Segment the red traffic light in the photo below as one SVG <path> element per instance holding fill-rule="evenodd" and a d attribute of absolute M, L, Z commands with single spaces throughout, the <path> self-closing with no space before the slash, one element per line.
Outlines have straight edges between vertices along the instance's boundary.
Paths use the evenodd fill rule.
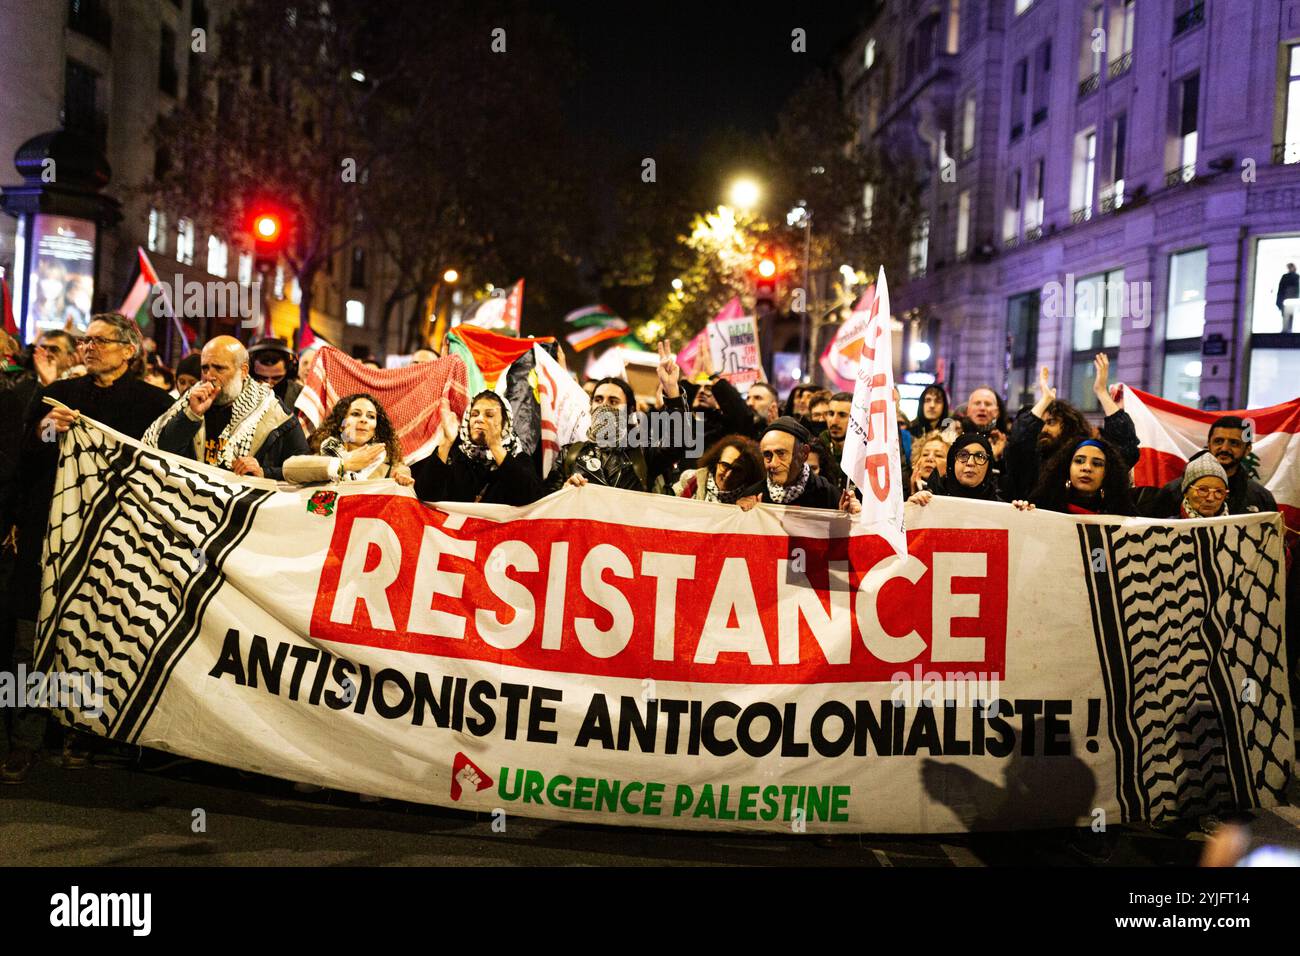
<path fill-rule="evenodd" d="M 759 263 L 757 269 L 759 275 L 764 278 L 770 278 L 774 276 L 777 270 L 775 262 L 770 258 L 765 257 Z"/>
<path fill-rule="evenodd" d="M 254 230 L 257 240 L 265 242 L 274 242 L 280 234 L 281 226 L 279 218 L 270 214 L 263 214 L 256 217 L 254 224 Z"/>

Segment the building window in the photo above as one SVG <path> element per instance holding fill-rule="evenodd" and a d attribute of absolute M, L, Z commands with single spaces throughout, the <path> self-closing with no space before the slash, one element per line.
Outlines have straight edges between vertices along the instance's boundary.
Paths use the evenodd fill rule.
<path fill-rule="evenodd" d="M 930 225 L 929 216 L 923 216 L 915 230 L 909 248 L 909 277 L 914 278 L 921 278 L 925 276 L 928 268 L 928 244 Z"/>
<path fill-rule="evenodd" d="M 72 30 L 99 42 L 106 47 L 110 45 L 111 35 L 111 18 L 107 12 L 105 0 L 69 0 L 68 27 Z"/>
<path fill-rule="evenodd" d="M 1073 350 L 1071 384 L 1072 402 L 1084 412 L 1094 412 L 1100 407 L 1091 390 L 1095 375 L 1093 360 L 1096 353 L 1105 351 L 1113 363 L 1117 357 L 1123 315 L 1129 309 L 1128 292 L 1122 269 L 1084 277 L 1075 284 Z"/>
<path fill-rule="evenodd" d="M 867 40 L 864 49 L 864 69 L 869 69 L 875 64 L 876 42 L 873 38 Z"/>
<path fill-rule="evenodd" d="M 351 263 L 350 286 L 354 288 L 366 288 L 366 257 L 364 249 L 358 246 L 353 248 Z"/>
<path fill-rule="evenodd" d="M 960 139 L 961 151 L 963 159 L 975 149 L 976 125 L 976 101 L 975 94 L 971 93 L 966 96 L 963 102 L 961 118 L 961 134 Z"/>
<path fill-rule="evenodd" d="M 160 28 L 159 90 L 174 97 L 177 95 L 178 77 L 175 63 L 176 53 L 176 33 L 165 25 Z"/>
<path fill-rule="evenodd" d="M 149 214 L 147 247 L 150 252 L 166 253 L 167 225 L 167 219 L 165 213 L 155 208 L 151 208 Z"/>
<path fill-rule="evenodd" d="M 1292 277 L 1300 267 L 1300 233 L 1276 238 L 1259 239 L 1256 244 L 1254 268 L 1254 287 L 1251 299 L 1251 331 L 1256 334 L 1287 333 L 1300 333 L 1300 280 Z"/>
<path fill-rule="evenodd" d="M 951 55 L 958 54 L 960 47 L 960 0 L 949 0 L 949 8 L 947 26 L 946 52 Z"/>
<path fill-rule="evenodd" d="M 1293 400 L 1296 394 L 1296 382 L 1300 380 L 1300 348 L 1261 348 L 1257 346 L 1252 349 L 1250 379 L 1247 406 L 1253 408 L 1265 407 Z"/>
<path fill-rule="evenodd" d="M 253 255 L 249 252 L 241 252 L 238 257 L 237 274 L 238 282 L 242 285 L 250 285 L 252 282 L 253 268 Z"/>
<path fill-rule="evenodd" d="M 99 74 L 88 67 L 68 58 L 65 67 L 65 91 L 63 113 L 63 125 L 65 129 L 77 131 L 90 137 L 100 150 L 105 150 L 107 142 L 107 119 L 99 112 L 98 99 Z"/>
<path fill-rule="evenodd" d="M 194 223 L 185 217 L 178 220 L 177 229 L 176 260 L 184 264 L 192 265 L 193 261 L 195 242 L 195 230 Z"/>
<path fill-rule="evenodd" d="M 1026 238 L 1038 239 L 1043 224 L 1044 208 L 1044 190 L 1045 162 L 1042 158 L 1032 164 L 1028 200 L 1026 204 L 1025 218 Z"/>
<path fill-rule="evenodd" d="M 1166 185 L 1171 186 L 1191 181 L 1195 177 L 1198 146 L 1199 74 L 1194 74 L 1176 84 L 1174 93 L 1178 106 L 1176 136 L 1172 146 L 1176 165 L 1166 174 Z"/>
<path fill-rule="evenodd" d="M 1170 257 L 1169 284 L 1167 304 L 1166 340 L 1191 339 L 1200 340 L 1203 335 L 1206 298 L 1207 249 L 1203 247 L 1175 254 Z"/>
<path fill-rule="evenodd" d="M 1081 61 L 1080 77 L 1081 83 L 1098 79 L 1104 58 L 1107 38 L 1105 30 L 1105 6 L 1099 2 L 1085 9 L 1084 26 L 1081 39 L 1083 45 Z"/>
<path fill-rule="evenodd" d="M 228 248 L 226 243 L 214 235 L 209 237 L 208 244 L 207 269 L 209 274 L 223 278 L 227 275 L 228 261 Z"/>
<path fill-rule="evenodd" d="M 1135 0 L 1123 0 L 1118 4 L 1113 6 L 1111 12 L 1111 28 L 1108 35 L 1113 39 L 1109 44 L 1109 77 L 1114 78 L 1124 73 L 1131 66 L 1134 35 L 1135 13 Z"/>
<path fill-rule="evenodd" d="M 364 318 L 365 308 L 363 303 L 358 300 L 347 300 L 345 307 L 345 321 L 348 326 L 360 327 L 364 327 Z"/>
<path fill-rule="evenodd" d="M 1175 0 L 1174 7 L 1175 16 L 1173 34 L 1176 37 L 1204 23 L 1204 0 Z"/>
<path fill-rule="evenodd" d="M 1036 52 L 1036 63 L 1032 125 L 1037 126 L 1047 118 L 1050 89 L 1051 51 L 1051 43 L 1050 39 L 1041 43 Z"/>
<path fill-rule="evenodd" d="M 1019 236 L 1021 203 L 1022 173 L 1019 168 L 1008 173 L 1006 203 L 1004 208 L 1003 237 L 1004 243 L 1014 242 Z"/>
<path fill-rule="evenodd" d="M 1289 164 L 1300 162 L 1300 44 L 1288 47 L 1288 70 L 1285 119 L 1283 141 L 1275 151 L 1274 162 Z"/>
<path fill-rule="evenodd" d="M 956 226 L 957 230 L 955 253 L 958 260 L 964 260 L 969 249 L 971 195 L 969 189 L 961 192 L 959 196 Z"/>
<path fill-rule="evenodd" d="M 1022 59 L 1015 66 L 1013 73 L 1012 107 L 1011 118 L 1011 141 L 1016 139 L 1024 132 L 1024 121 L 1027 97 L 1028 79 L 1028 59 Z"/>
<path fill-rule="evenodd" d="M 1161 397 L 1192 407 L 1199 407 L 1201 397 L 1200 392 L 1200 382 L 1202 374 L 1202 362 L 1200 352 L 1200 340 L 1190 343 L 1192 347 L 1173 348 L 1172 343 L 1167 347 L 1164 362 L 1161 392 Z"/>
<path fill-rule="evenodd" d="M 1074 163 L 1071 191 L 1071 224 L 1091 220 L 1096 170 L 1096 130 L 1087 130 L 1077 135 L 1075 140 Z"/>
<path fill-rule="evenodd" d="M 1037 378 L 1037 362 L 1038 330 L 1041 306 L 1040 294 L 1038 290 L 1009 298 L 1007 325 L 1008 376 L 1004 392 L 1011 406 L 1018 407 L 1034 401 L 1033 386 Z"/>
<path fill-rule="evenodd" d="M 1110 169 L 1111 185 L 1101 193 L 1101 212 L 1108 213 L 1123 207 L 1125 194 L 1125 160 L 1127 127 L 1126 114 L 1121 114 L 1112 121 L 1110 140 Z"/>

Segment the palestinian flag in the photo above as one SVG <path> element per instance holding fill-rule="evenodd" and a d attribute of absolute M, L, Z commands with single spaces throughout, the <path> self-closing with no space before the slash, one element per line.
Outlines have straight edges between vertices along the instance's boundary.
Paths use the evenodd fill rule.
<path fill-rule="evenodd" d="M 153 334 L 153 317 L 150 308 L 152 299 L 151 294 L 155 286 L 162 285 L 144 250 L 137 247 L 137 261 L 130 286 L 125 298 L 117 311 L 122 315 L 133 318 L 143 334 L 149 335 Z M 161 292 L 165 297 L 165 286 Z M 168 307 L 168 313 L 173 311 Z"/>
<path fill-rule="evenodd" d="M 485 389 L 497 389 L 503 373 L 522 355 L 530 352 L 534 344 L 546 345 L 555 341 L 553 337 L 523 338 L 498 333 L 462 323 L 449 331 L 446 337 L 448 354 L 458 355 L 464 360 L 468 370 L 470 397 Z"/>
<path fill-rule="evenodd" d="M 576 352 L 580 352 L 603 341 L 619 338 L 629 333 L 629 325 L 604 305 L 593 305 L 569 313 L 565 318 L 565 323 L 574 326 L 575 330 L 566 336 L 566 341 Z"/>

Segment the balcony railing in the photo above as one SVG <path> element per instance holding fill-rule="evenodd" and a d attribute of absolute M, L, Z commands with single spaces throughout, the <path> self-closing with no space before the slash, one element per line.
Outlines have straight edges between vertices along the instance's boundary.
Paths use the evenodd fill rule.
<path fill-rule="evenodd" d="M 1110 79 L 1115 79 L 1128 71 L 1132 64 L 1132 53 L 1131 51 L 1124 54 L 1109 65 L 1108 75 Z"/>
<path fill-rule="evenodd" d="M 1300 141 L 1283 142 L 1273 145 L 1272 162 L 1276 165 L 1286 165 L 1300 163 Z"/>
<path fill-rule="evenodd" d="M 1102 215 L 1110 214 L 1122 208 L 1124 201 L 1124 196 L 1123 192 L 1118 190 L 1113 185 L 1103 189 L 1100 194 L 1099 199 L 1099 210 Z"/>
<path fill-rule="evenodd" d="M 102 0 L 69 0 L 69 8 L 68 27 L 73 30 L 107 47 L 111 46 L 111 33 L 112 21 Z"/>
<path fill-rule="evenodd" d="M 1019 236 L 1013 236 L 1003 240 L 1003 248 L 1007 250 L 1013 250 L 1019 247 L 1021 240 Z"/>
<path fill-rule="evenodd" d="M 1196 168 L 1195 163 L 1179 167 L 1169 171 L 1166 173 L 1165 182 L 1165 187 L 1171 187 L 1192 181 L 1195 177 L 1195 172 Z"/>
<path fill-rule="evenodd" d="M 1076 225 L 1082 223 L 1091 219 L 1092 213 L 1091 206 L 1077 209 L 1071 211 L 1071 224 Z"/>
<path fill-rule="evenodd" d="M 1175 17 L 1173 32 L 1173 36 L 1177 37 L 1204 23 L 1204 5 L 1203 1 L 1196 3 L 1185 12 Z"/>
<path fill-rule="evenodd" d="M 1099 84 L 1099 73 L 1093 73 L 1079 83 L 1078 92 L 1078 97 L 1081 99 L 1086 97 L 1097 91 Z"/>
<path fill-rule="evenodd" d="M 1027 244 L 1041 240 L 1043 236 L 1043 229 L 1041 225 L 1026 229 L 1024 240 Z"/>

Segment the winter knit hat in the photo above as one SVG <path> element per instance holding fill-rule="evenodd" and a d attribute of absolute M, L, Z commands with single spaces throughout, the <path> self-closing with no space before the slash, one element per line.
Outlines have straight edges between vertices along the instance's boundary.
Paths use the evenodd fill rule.
<path fill-rule="evenodd" d="M 1188 462 L 1181 481 L 1181 493 L 1186 495 L 1188 488 L 1198 480 L 1207 477 L 1217 477 L 1227 486 L 1229 482 L 1228 476 L 1223 468 L 1211 454 L 1202 454 Z"/>

